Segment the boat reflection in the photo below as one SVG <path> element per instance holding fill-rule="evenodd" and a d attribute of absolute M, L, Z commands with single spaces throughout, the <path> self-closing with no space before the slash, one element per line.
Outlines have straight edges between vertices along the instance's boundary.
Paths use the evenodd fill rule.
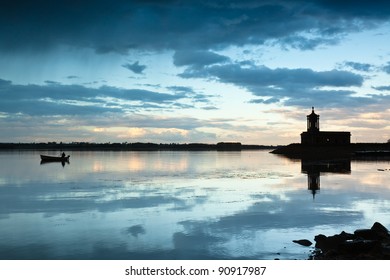
<path fill-rule="evenodd" d="M 67 160 L 63 161 L 51 161 L 41 160 L 40 163 L 40 165 L 44 165 L 53 163 L 54 164 L 62 163 L 60 164 L 64 167 L 66 166 L 64 165 L 68 165 L 71 163 Z"/>
<path fill-rule="evenodd" d="M 308 189 L 313 196 L 313 200 L 315 199 L 315 195 L 320 191 L 320 175 L 324 173 L 349 174 L 351 174 L 351 159 L 323 160 L 315 160 L 301 159 L 301 173 L 307 174 L 308 180 Z"/>

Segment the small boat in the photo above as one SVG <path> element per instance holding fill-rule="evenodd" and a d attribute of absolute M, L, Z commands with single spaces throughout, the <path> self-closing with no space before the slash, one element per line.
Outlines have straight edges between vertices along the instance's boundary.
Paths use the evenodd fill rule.
<path fill-rule="evenodd" d="M 63 156 L 54 156 L 40 155 L 42 161 L 49 162 L 49 161 L 54 162 L 65 162 L 69 161 L 70 155 L 62 157 Z"/>

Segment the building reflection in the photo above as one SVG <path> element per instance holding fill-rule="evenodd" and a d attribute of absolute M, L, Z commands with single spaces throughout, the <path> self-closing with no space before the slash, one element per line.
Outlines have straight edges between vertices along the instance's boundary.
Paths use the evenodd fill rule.
<path fill-rule="evenodd" d="M 320 190 L 321 186 L 320 179 L 320 175 L 324 173 L 347 174 L 351 174 L 351 159 L 325 160 L 313 160 L 301 159 L 301 172 L 307 175 L 308 181 L 308 189 L 311 193 L 314 200 L 316 195 Z"/>

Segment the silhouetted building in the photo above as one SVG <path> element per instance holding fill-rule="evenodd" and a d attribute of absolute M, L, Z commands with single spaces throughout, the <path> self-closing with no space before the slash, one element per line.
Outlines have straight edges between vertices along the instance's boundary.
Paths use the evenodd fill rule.
<path fill-rule="evenodd" d="M 346 132 L 324 131 L 320 131 L 319 120 L 319 116 L 314 111 L 314 107 L 312 107 L 312 111 L 310 115 L 307 115 L 307 131 L 301 133 L 301 144 L 320 145 L 328 144 L 333 145 L 337 145 L 350 144 L 350 140 L 351 134 L 350 132 Z"/>

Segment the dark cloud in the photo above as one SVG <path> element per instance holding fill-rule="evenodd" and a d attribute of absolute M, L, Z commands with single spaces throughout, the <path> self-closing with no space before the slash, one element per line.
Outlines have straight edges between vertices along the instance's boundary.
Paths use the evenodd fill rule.
<path fill-rule="evenodd" d="M 70 79 L 77 79 L 81 77 L 74 75 L 70 75 L 65 78 Z"/>
<path fill-rule="evenodd" d="M 277 103 L 280 102 L 280 99 L 276 98 L 272 98 L 264 99 L 260 98 L 258 99 L 253 99 L 249 102 L 251 103 L 258 104 L 258 103 L 267 104 Z"/>
<path fill-rule="evenodd" d="M 213 52 L 207 51 L 191 51 L 186 50 L 182 51 L 179 51 L 175 52 L 173 59 L 174 59 L 174 64 L 177 66 L 191 66 L 197 68 L 213 64 L 221 63 L 230 61 L 229 60 L 229 58 L 225 56 L 217 54 Z"/>
<path fill-rule="evenodd" d="M 335 35 L 329 38 L 325 38 L 320 35 L 322 34 L 315 35 L 314 39 L 306 36 L 293 34 L 293 35 L 282 38 L 275 41 L 274 44 L 279 44 L 282 48 L 286 50 L 289 48 L 304 50 L 314 50 L 317 46 L 322 45 L 333 45 L 337 44 L 340 40 L 342 36 L 339 36 Z"/>
<path fill-rule="evenodd" d="M 194 93 L 194 91 L 192 87 L 182 86 L 171 86 L 166 88 L 174 92 L 185 93 Z"/>
<path fill-rule="evenodd" d="M 196 102 L 206 103 L 210 105 L 212 105 L 211 99 L 216 96 L 214 95 L 206 94 L 195 91 L 192 87 L 180 86 L 171 86 L 166 88 L 168 89 L 168 90 L 173 92 L 178 95 L 184 95 Z M 212 107 L 216 108 L 213 106 L 212 106 Z"/>
<path fill-rule="evenodd" d="M 102 86 L 98 88 L 90 88 L 79 85 L 65 85 L 51 81 L 46 81 L 44 85 L 14 85 L 12 82 L 0 79 L 0 112 L 9 113 L 21 113 L 29 115 L 84 115 L 115 112 L 117 113 L 138 110 L 169 109 L 176 108 L 176 109 L 192 107 L 197 103 L 207 103 L 210 96 L 195 93 L 192 91 L 187 93 L 182 91 L 174 94 L 150 91 L 141 89 L 127 89 L 108 86 Z"/>
<path fill-rule="evenodd" d="M 136 62 L 132 64 L 128 63 L 122 65 L 122 67 L 123 67 L 137 74 L 142 74 L 145 69 L 146 69 L 146 65 L 140 65 L 138 60 Z"/>
<path fill-rule="evenodd" d="M 273 69 L 263 66 L 255 68 L 238 68 L 234 65 L 229 65 L 225 67 L 215 67 L 209 72 L 214 75 L 215 75 L 224 81 L 237 84 L 259 86 L 270 86 L 290 88 L 296 87 L 299 88 L 329 86 L 339 87 L 360 86 L 364 79 L 360 76 L 349 72 L 333 70 L 329 71 L 319 71 L 319 72 L 309 69 L 301 68 L 297 69 L 279 68 Z"/>
<path fill-rule="evenodd" d="M 333 70 L 329 71 L 316 71 L 304 68 L 296 69 L 280 68 L 272 69 L 265 66 L 260 66 L 242 67 L 240 63 L 233 64 L 214 65 L 198 69 L 191 67 L 187 68 L 180 76 L 184 78 L 201 78 L 214 79 L 220 82 L 232 84 L 250 91 L 254 96 L 261 97 L 253 99 L 250 103 L 261 103 L 266 104 L 282 102 L 286 105 L 311 106 L 314 104 L 331 105 L 336 107 L 343 106 L 356 106 L 357 103 L 364 102 L 373 102 L 372 98 L 354 97 L 354 91 L 344 89 L 353 86 L 360 87 L 363 82 L 363 76 L 346 71 Z M 333 89 L 323 89 L 325 88 L 335 88 Z"/>
<path fill-rule="evenodd" d="M 55 81 L 47 80 L 45 80 L 44 83 L 48 85 L 60 85 L 60 83 Z"/>
<path fill-rule="evenodd" d="M 344 63 L 344 65 L 358 71 L 367 72 L 369 72 L 374 66 L 371 64 L 365 63 L 361 63 L 349 61 L 348 61 Z"/>
<path fill-rule="evenodd" d="M 164 1 L 136 1 L 118 0 L 114 2 L 107 0 L 89 0 L 73 2 L 62 0 L 55 1 L 45 0 L 30 1 L 26 0 L 4 0 L 0 12 L 0 50 L 13 52 L 20 50 L 41 51 L 61 45 L 92 48 L 101 53 L 110 52 L 126 53 L 129 49 L 150 49 L 157 50 L 166 49 L 183 50 L 188 49 L 209 50 L 233 45 L 240 46 L 247 44 L 261 44 L 270 40 L 279 40 L 282 45 L 305 49 L 312 49 L 321 44 L 333 44 L 347 33 L 373 27 L 390 18 L 390 4 L 386 1 L 344 1 L 318 0 L 309 2 L 300 0 L 257 1 L 223 0 L 198 1 L 194 0 L 182 1 L 178 0 Z"/>
<path fill-rule="evenodd" d="M 390 86 L 380 86 L 376 87 L 372 87 L 375 89 L 381 91 L 390 91 Z"/>
<path fill-rule="evenodd" d="M 390 8 L 389 2 L 385 0 L 369 1 L 371 0 L 361 0 L 357 1 L 351 0 L 340 1 L 336 0 L 321 0 L 317 1 L 313 1 L 317 3 L 319 8 L 323 8 L 327 11 L 332 11 L 335 17 L 345 16 L 349 18 L 356 17 L 367 18 L 384 19 L 388 19 Z"/>
<path fill-rule="evenodd" d="M 383 71 L 384 71 L 389 74 L 390 74 L 390 62 L 388 62 L 387 65 L 383 66 Z"/>

